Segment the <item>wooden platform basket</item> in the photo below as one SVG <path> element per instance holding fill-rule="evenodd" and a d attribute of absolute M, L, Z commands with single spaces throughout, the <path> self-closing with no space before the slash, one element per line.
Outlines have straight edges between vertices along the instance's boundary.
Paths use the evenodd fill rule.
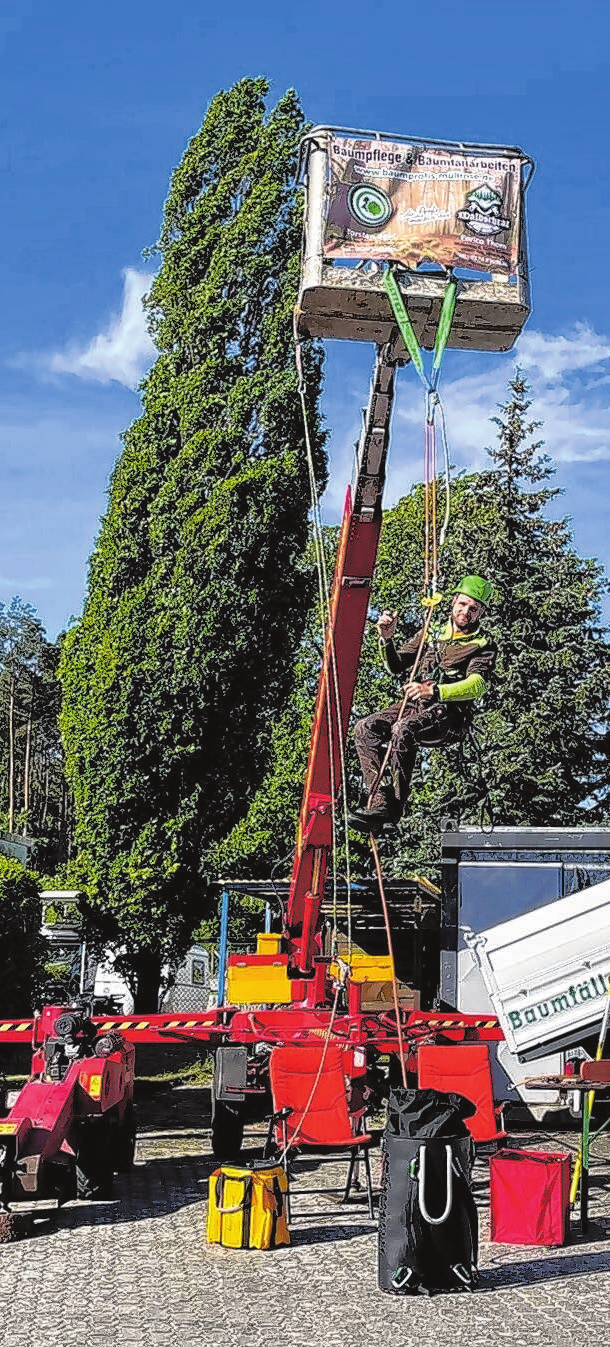
<path fill-rule="evenodd" d="M 303 181 L 306 189 L 304 244 L 296 327 L 300 336 L 369 341 L 380 345 L 389 339 L 395 324 L 383 283 L 382 262 L 391 261 L 421 347 L 432 349 L 448 274 L 453 274 L 461 280 L 449 346 L 487 351 L 509 351 L 522 329 L 530 311 L 524 197 L 534 163 L 520 149 L 453 144 L 319 126 L 305 138 L 302 148 Z"/>

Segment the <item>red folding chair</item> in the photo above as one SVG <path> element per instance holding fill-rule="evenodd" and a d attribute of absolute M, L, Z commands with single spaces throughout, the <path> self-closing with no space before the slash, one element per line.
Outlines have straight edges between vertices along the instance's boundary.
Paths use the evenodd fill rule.
<path fill-rule="evenodd" d="M 418 1083 L 421 1088 L 435 1089 L 443 1093 L 457 1093 L 476 1104 L 476 1111 L 472 1117 L 464 1120 L 475 1143 L 480 1144 L 498 1141 L 507 1135 L 499 1124 L 501 1120 L 501 1108 L 496 1108 L 493 1098 L 489 1046 L 485 1044 L 453 1044 L 448 1046 L 422 1045 L 418 1051 Z"/>
<path fill-rule="evenodd" d="M 342 1201 L 347 1201 L 352 1187 L 356 1183 L 359 1161 L 364 1162 L 369 1212 L 372 1219 L 374 1214 L 369 1149 L 372 1138 L 365 1130 L 366 1106 L 353 1087 L 349 1096 L 344 1073 L 343 1058 L 344 1049 L 332 1044 L 328 1046 L 320 1069 L 324 1047 L 284 1046 L 273 1047 L 270 1056 L 270 1079 L 274 1110 L 270 1125 L 269 1140 L 275 1131 L 285 1162 L 291 1150 L 299 1146 L 311 1146 L 351 1150 L 350 1163 Z"/>

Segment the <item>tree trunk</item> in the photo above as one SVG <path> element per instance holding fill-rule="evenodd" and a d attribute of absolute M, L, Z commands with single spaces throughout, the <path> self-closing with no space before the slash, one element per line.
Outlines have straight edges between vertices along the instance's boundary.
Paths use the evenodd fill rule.
<path fill-rule="evenodd" d="M 69 860 L 72 856 L 74 841 L 74 798 L 68 786 L 67 787 L 67 817 L 66 840 L 66 850 L 65 855 L 62 859 Z"/>
<path fill-rule="evenodd" d="M 28 828 L 30 801 L 31 746 L 32 732 L 32 724 L 33 690 L 32 692 L 28 712 L 26 728 L 26 737 L 24 771 L 24 809 L 23 836 L 27 835 Z"/>
<path fill-rule="evenodd" d="M 159 993 L 161 982 L 161 958 L 149 951 L 142 951 L 136 958 L 134 962 L 137 984 L 134 1009 L 136 1013 L 157 1013 Z"/>
<path fill-rule="evenodd" d="M 14 789 L 14 714 L 15 692 L 15 682 L 14 675 L 11 674 L 9 688 L 9 804 L 8 827 L 9 833 L 13 833 L 15 808 Z"/>
<path fill-rule="evenodd" d="M 41 818 L 41 831 L 44 829 L 46 821 L 48 807 L 49 793 L 49 766 L 48 755 L 45 755 L 44 782 L 44 789 L 43 806 Z"/>

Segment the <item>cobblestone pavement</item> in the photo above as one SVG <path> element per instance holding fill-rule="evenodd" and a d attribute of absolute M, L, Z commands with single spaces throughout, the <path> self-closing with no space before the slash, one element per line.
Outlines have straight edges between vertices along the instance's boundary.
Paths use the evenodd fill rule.
<path fill-rule="evenodd" d="M 231 1251 L 205 1245 L 207 1177 L 214 1166 L 200 1106 L 206 1092 L 181 1088 L 143 1107 L 147 1127 L 138 1143 L 137 1164 L 131 1175 L 118 1179 L 113 1202 L 68 1204 L 51 1221 L 37 1222 L 33 1238 L 0 1248 L 0 1294 L 4 1347 L 196 1347 L 310 1347 L 433 1347 L 479 1347 L 506 1343 L 513 1347 L 548 1347 L 608 1342 L 607 1313 L 610 1291 L 610 1145 L 599 1145 L 592 1175 L 591 1212 L 594 1222 L 586 1244 L 576 1236 L 569 1247 L 553 1250 L 491 1245 L 486 1242 L 486 1163 L 477 1162 L 474 1186 L 481 1216 L 483 1286 L 477 1293 L 406 1299 L 380 1294 L 376 1288 L 376 1234 L 363 1203 L 339 1209 L 338 1195 L 320 1192 L 321 1185 L 342 1184 L 346 1163 L 318 1165 L 301 1159 L 293 1193 L 292 1247 L 271 1252 Z M 520 1143 L 575 1150 L 574 1133 L 549 1136 L 520 1134 Z M 260 1132 L 250 1135 L 249 1146 L 260 1144 Z"/>

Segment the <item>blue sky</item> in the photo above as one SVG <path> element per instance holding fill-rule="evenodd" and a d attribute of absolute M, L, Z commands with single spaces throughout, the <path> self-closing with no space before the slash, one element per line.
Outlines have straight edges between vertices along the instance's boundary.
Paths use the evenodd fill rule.
<path fill-rule="evenodd" d="M 152 357 L 138 302 L 147 279 L 141 251 L 156 240 L 169 178 L 214 93 L 246 74 L 270 77 L 273 100 L 294 85 L 312 121 L 438 138 L 522 145 L 538 162 L 528 201 L 534 311 L 517 352 L 532 382 L 549 452 L 555 457 L 578 548 L 610 565 L 607 500 L 610 493 L 610 331 L 607 252 L 610 218 L 607 146 L 610 18 L 607 4 L 589 0 L 582 26 L 566 1 L 498 5 L 438 0 L 435 6 L 366 5 L 329 6 L 316 0 L 294 10 L 263 0 L 218 7 L 192 0 L 170 7 L 155 0 L 107 0 L 103 7 L 66 0 L 4 0 L 0 9 L 0 153 L 4 208 L 0 216 L 0 600 L 18 593 L 35 605 L 52 638 L 82 607 L 87 562 L 105 506 L 108 477 L 120 449 L 119 434 L 138 413 L 137 381 Z M 442 385 L 455 464 L 478 466 L 494 432 L 488 421 L 502 395 L 516 357 L 449 352 Z M 324 510 L 333 519 L 342 500 L 370 374 L 371 347 L 328 342 L 325 410 L 329 425 L 332 478 Z M 401 495 L 421 472 L 421 396 L 415 375 L 401 372 L 387 501 Z"/>

